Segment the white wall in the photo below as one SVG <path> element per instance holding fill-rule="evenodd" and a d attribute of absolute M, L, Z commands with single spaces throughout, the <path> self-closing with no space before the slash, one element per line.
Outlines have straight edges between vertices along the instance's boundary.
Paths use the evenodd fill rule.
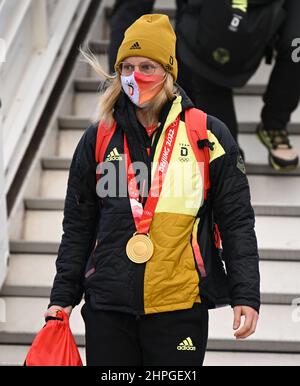
<path fill-rule="evenodd" d="M 1 123 L 1 118 L 2 110 L 0 107 L 0 289 L 4 281 L 6 275 L 6 271 L 7 261 L 9 251 L 8 244 L 7 224 L 6 201 L 4 172 L 3 155 L 3 135 Z M 0 77 L 0 85 L 1 83 L 1 75 Z"/>
<path fill-rule="evenodd" d="M 33 135 L 38 122 L 46 106 L 49 97 L 64 64 L 68 53 L 88 8 L 92 0 L 0 0 L 0 49 L 6 46 L 6 54 L 5 61 L 0 61 L 0 98 L 2 102 L 2 107 L 0 111 L 0 288 L 3 282 L 8 251 L 8 243 L 5 198 Z"/>
<path fill-rule="evenodd" d="M 53 86 L 64 63 L 68 50 L 67 45 L 71 45 L 79 27 L 76 21 L 85 14 L 91 0 L 4 0 L 2 7 L 0 2 L 0 37 L 5 39 L 7 46 L 7 54 L 6 63 L 0 67 L 0 77 L 2 75 L 2 81 L 0 85 L 0 94 L 3 104 L 2 118 L 4 141 L 5 188 L 7 192 L 11 184 L 35 129 L 37 123 L 44 109 Z"/>
<path fill-rule="evenodd" d="M 1 68 L 6 58 L 6 41 L 2 38 L 1 27 L 0 28 L 0 288 L 4 280 L 6 273 L 6 269 L 8 254 L 8 246 L 7 221 L 6 206 L 5 183 L 4 172 L 3 151 L 3 147 L 4 141 L 3 141 L 2 118 L 3 110 L 2 106 L 1 95 L 1 86 L 3 83 L 3 79 L 2 75 Z M 4 0 L 0 0 L 0 14 L 2 8 L 4 5 Z"/>

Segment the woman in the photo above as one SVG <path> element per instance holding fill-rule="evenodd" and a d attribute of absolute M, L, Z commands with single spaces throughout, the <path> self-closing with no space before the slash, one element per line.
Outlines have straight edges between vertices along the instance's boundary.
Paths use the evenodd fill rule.
<path fill-rule="evenodd" d="M 69 314 L 80 303 L 84 291 L 86 302 L 82 309 L 86 330 L 87 365 L 201 365 L 204 359 L 208 332 L 208 309 L 229 303 L 234 309 L 234 325 L 236 339 L 244 339 L 255 331 L 260 304 L 258 259 L 253 210 L 250 203 L 249 187 L 237 146 L 226 127 L 214 117 L 207 117 L 207 140 L 198 142 L 210 147 L 209 192 L 203 191 L 203 175 L 197 165 L 197 151 L 191 142 L 185 118 L 193 105 L 180 87 L 175 85 L 177 70 L 175 51 L 176 37 L 166 15 L 144 15 L 129 28 L 119 49 L 116 65 L 116 75 L 101 99 L 101 123 L 88 128 L 79 142 L 71 165 L 64 214 L 64 233 L 57 258 L 57 273 L 51 294 L 51 301 L 47 314 L 53 316 L 62 308 Z M 227 270 L 226 276 L 214 238 L 214 221 L 218 224 L 223 242 L 223 255 Z M 106 138 L 106 148 L 99 159 L 99 138 Z M 244 325 L 239 330 L 242 314 L 246 317 Z M 104 161 L 99 169 L 97 160 Z M 185 173 L 173 175 L 182 169 Z M 101 72 L 93 61 L 93 66 Z"/>

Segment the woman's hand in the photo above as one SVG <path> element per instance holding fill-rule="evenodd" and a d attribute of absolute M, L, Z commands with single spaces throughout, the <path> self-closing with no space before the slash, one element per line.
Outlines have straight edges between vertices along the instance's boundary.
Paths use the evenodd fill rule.
<path fill-rule="evenodd" d="M 54 305 L 47 310 L 44 316 L 46 317 L 44 318 L 51 317 L 56 317 L 58 312 L 63 310 L 68 316 L 69 318 L 72 312 L 73 307 L 72 306 L 68 306 L 64 308 L 60 306 Z"/>
<path fill-rule="evenodd" d="M 259 317 L 259 315 L 257 311 L 250 307 L 246 306 L 237 306 L 235 307 L 234 308 L 234 322 L 233 329 L 236 331 L 234 335 L 237 339 L 245 339 L 249 337 L 250 335 L 254 334 L 256 330 Z M 245 317 L 244 324 L 240 329 L 241 323 L 241 319 L 243 315 Z"/>

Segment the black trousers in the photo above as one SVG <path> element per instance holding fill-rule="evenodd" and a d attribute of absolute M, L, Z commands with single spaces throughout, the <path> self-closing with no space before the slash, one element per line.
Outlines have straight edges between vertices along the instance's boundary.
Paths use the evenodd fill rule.
<path fill-rule="evenodd" d="M 192 309 L 145 315 L 138 318 L 132 315 L 113 311 L 94 311 L 87 302 L 83 307 L 81 312 L 85 323 L 86 333 L 86 354 L 88 366 L 199 366 L 203 364 L 207 344 L 208 332 L 208 308 L 203 304 L 195 304 Z"/>
<path fill-rule="evenodd" d="M 272 72 L 264 98 L 264 107 L 262 111 L 262 120 L 266 129 L 284 129 L 289 122 L 293 111 L 297 108 L 300 97 L 300 62 L 296 63 L 292 61 L 292 51 L 296 48 L 291 45 L 295 38 L 300 38 L 300 0 L 288 0 L 284 2 L 287 14 L 287 18 L 283 26 L 279 32 L 279 37 L 277 57 L 275 66 Z"/>
<path fill-rule="evenodd" d="M 292 51 L 296 48 L 292 47 L 292 42 L 295 38 L 300 37 L 300 0 L 286 0 L 284 7 L 287 13 L 287 17 L 282 27 L 278 32 L 278 38 L 277 53 L 275 65 L 268 83 L 267 89 L 263 97 L 264 105 L 261 115 L 261 119 L 266 129 L 285 129 L 290 120 L 292 112 L 297 108 L 300 97 L 300 63 L 294 63 L 292 60 Z M 237 140 L 238 128 L 238 124 L 234 104 L 234 97 L 232 89 L 223 87 L 213 83 L 193 73 L 192 69 L 188 68 L 181 62 L 179 57 L 179 77 L 178 82 L 186 91 L 197 107 L 222 120 L 229 128 L 235 140 Z M 189 81 L 193 78 L 193 82 Z"/>

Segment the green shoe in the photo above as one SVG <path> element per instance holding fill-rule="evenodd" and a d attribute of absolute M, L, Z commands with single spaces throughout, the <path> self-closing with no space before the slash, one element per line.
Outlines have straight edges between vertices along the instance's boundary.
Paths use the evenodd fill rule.
<path fill-rule="evenodd" d="M 288 138 L 288 134 L 286 130 L 266 130 L 261 123 L 257 129 L 257 135 L 262 144 L 266 147 L 269 153 L 269 162 L 270 166 L 276 170 L 291 170 L 297 168 L 299 161 L 299 157 L 293 149 Z"/>

